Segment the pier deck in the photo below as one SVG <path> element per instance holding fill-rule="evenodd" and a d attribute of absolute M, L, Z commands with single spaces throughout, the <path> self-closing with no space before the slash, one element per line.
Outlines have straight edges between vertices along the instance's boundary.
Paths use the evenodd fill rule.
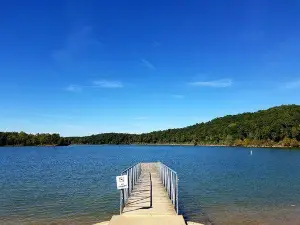
<path fill-rule="evenodd" d="M 157 163 L 142 163 L 141 166 L 142 172 L 137 184 L 135 186 L 124 209 L 123 210 L 123 214 L 130 215 L 128 214 L 135 215 L 177 215 L 174 208 L 160 179 L 158 171 L 158 167 Z"/>
<path fill-rule="evenodd" d="M 160 178 L 159 169 L 159 163 L 141 163 L 141 174 L 136 184 L 133 189 L 129 198 L 123 210 L 121 215 L 113 216 L 108 225 L 152 225 L 166 225 L 170 224 L 175 225 L 184 225 L 186 224 L 182 216 L 177 214 L 171 201 L 169 198 Z"/>

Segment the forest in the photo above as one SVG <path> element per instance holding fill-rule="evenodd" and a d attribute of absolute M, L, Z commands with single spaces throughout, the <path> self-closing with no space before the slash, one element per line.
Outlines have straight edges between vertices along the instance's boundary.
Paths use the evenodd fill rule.
<path fill-rule="evenodd" d="M 24 132 L 20 131 L 22 132 L 0 132 L 0 146 L 60 146 L 69 145 L 68 141 L 66 138 L 60 137 L 60 135 L 55 133 L 53 134 L 47 134 L 49 133 L 41 134 L 28 134 Z"/>
<path fill-rule="evenodd" d="M 282 105 L 265 110 L 261 110 L 253 113 L 245 113 L 234 115 L 230 115 L 214 119 L 208 122 L 196 124 L 188 127 L 158 131 L 140 134 L 112 133 L 105 133 L 88 136 L 78 137 L 61 137 L 57 134 L 27 134 L 23 132 L 18 133 L 14 132 L 4 133 L 0 133 L 0 146 L 9 145 L 58 145 L 81 144 L 176 144 L 199 145 L 216 145 L 239 146 L 250 146 L 257 147 L 261 146 L 268 147 L 300 147 L 300 105 Z"/>

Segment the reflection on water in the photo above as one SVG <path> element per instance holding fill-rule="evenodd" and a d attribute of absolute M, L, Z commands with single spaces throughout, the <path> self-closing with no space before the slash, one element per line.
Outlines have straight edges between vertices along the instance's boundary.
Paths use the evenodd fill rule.
<path fill-rule="evenodd" d="M 71 146 L 67 147 L 34 147 L 0 148 L 0 224 L 90 224 L 110 219 L 113 214 L 118 214 L 119 200 L 119 194 L 115 186 L 115 177 L 125 168 L 138 161 L 162 161 L 178 172 L 180 189 L 179 196 L 181 213 L 188 219 L 209 224 L 235 225 L 245 224 L 249 225 L 266 224 L 286 224 L 295 225 L 300 223 L 300 151 L 293 151 L 278 149 L 252 149 L 252 155 L 250 153 L 251 149 L 243 148 L 214 147 L 146 146 Z"/>

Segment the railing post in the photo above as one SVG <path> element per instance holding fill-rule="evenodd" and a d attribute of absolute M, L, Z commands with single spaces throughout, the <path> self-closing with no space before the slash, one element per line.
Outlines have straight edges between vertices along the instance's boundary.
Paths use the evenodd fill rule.
<path fill-rule="evenodd" d="M 167 185 L 167 181 L 166 170 L 166 166 L 164 166 L 164 180 L 165 184 L 164 182 L 165 188 Z"/>
<path fill-rule="evenodd" d="M 168 168 L 166 171 L 166 176 L 167 174 L 166 178 L 167 176 L 167 181 L 166 186 L 167 184 L 167 192 L 169 197 L 170 197 L 169 194 L 169 177 Z"/>
<path fill-rule="evenodd" d="M 172 171 L 170 171 L 170 199 L 173 205 L 172 197 L 173 193 L 172 186 L 173 179 L 172 181 Z"/>
<path fill-rule="evenodd" d="M 131 196 L 132 188 L 132 167 L 130 170 L 130 194 Z"/>
<path fill-rule="evenodd" d="M 175 209 L 177 214 L 179 213 L 178 200 L 178 177 L 177 173 L 165 165 L 163 163 L 159 162 L 159 173 L 161 181 L 163 185 L 164 186 L 169 198 L 171 201 Z"/>
<path fill-rule="evenodd" d="M 130 193 L 131 195 L 132 187 L 132 168 L 130 168 Z"/>
<path fill-rule="evenodd" d="M 129 190 L 130 192 L 129 185 L 129 171 L 125 172 L 127 173 L 128 183 L 127 194 L 127 198 L 128 196 L 129 198 Z M 127 200 L 127 199 L 126 197 L 126 202 Z"/>
<path fill-rule="evenodd" d="M 120 192 L 120 214 L 121 214 L 130 195 L 133 189 L 133 188 L 137 182 L 137 181 L 141 174 L 141 163 L 137 163 L 137 164 L 125 170 L 120 174 L 123 175 L 127 175 L 128 187 L 127 189 L 122 189 Z"/>
<path fill-rule="evenodd" d="M 174 179 L 173 172 L 171 172 L 171 201 L 174 206 Z"/>
<path fill-rule="evenodd" d="M 134 167 L 134 185 L 136 185 L 137 175 L 137 169 L 138 168 Z"/>
<path fill-rule="evenodd" d="M 178 204 L 178 176 L 176 173 L 176 205 L 177 215 L 179 213 Z"/>
<path fill-rule="evenodd" d="M 167 176 L 168 182 L 167 183 L 168 187 L 168 191 L 169 197 L 170 199 L 170 172 L 171 171 L 167 170 Z"/>
<path fill-rule="evenodd" d="M 120 193 L 120 215 L 121 215 L 123 207 L 123 198 L 125 198 L 121 195 L 123 194 L 121 190 Z"/>

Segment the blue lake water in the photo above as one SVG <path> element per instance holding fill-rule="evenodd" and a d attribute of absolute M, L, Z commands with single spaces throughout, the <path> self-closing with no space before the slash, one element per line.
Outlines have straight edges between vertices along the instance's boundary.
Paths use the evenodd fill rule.
<path fill-rule="evenodd" d="M 242 224 L 253 225 L 277 225 L 281 224 L 296 225 L 300 224 L 300 150 L 257 148 L 206 147 L 178 146 L 69 146 L 67 147 L 8 147 L 0 148 L 0 224 L 91 224 L 110 219 L 113 214 L 119 214 L 119 193 L 116 189 L 115 178 L 122 170 L 139 161 L 161 161 L 178 172 L 179 179 L 179 205 L 180 211 L 187 219 L 207 224 L 238 225 Z"/>

